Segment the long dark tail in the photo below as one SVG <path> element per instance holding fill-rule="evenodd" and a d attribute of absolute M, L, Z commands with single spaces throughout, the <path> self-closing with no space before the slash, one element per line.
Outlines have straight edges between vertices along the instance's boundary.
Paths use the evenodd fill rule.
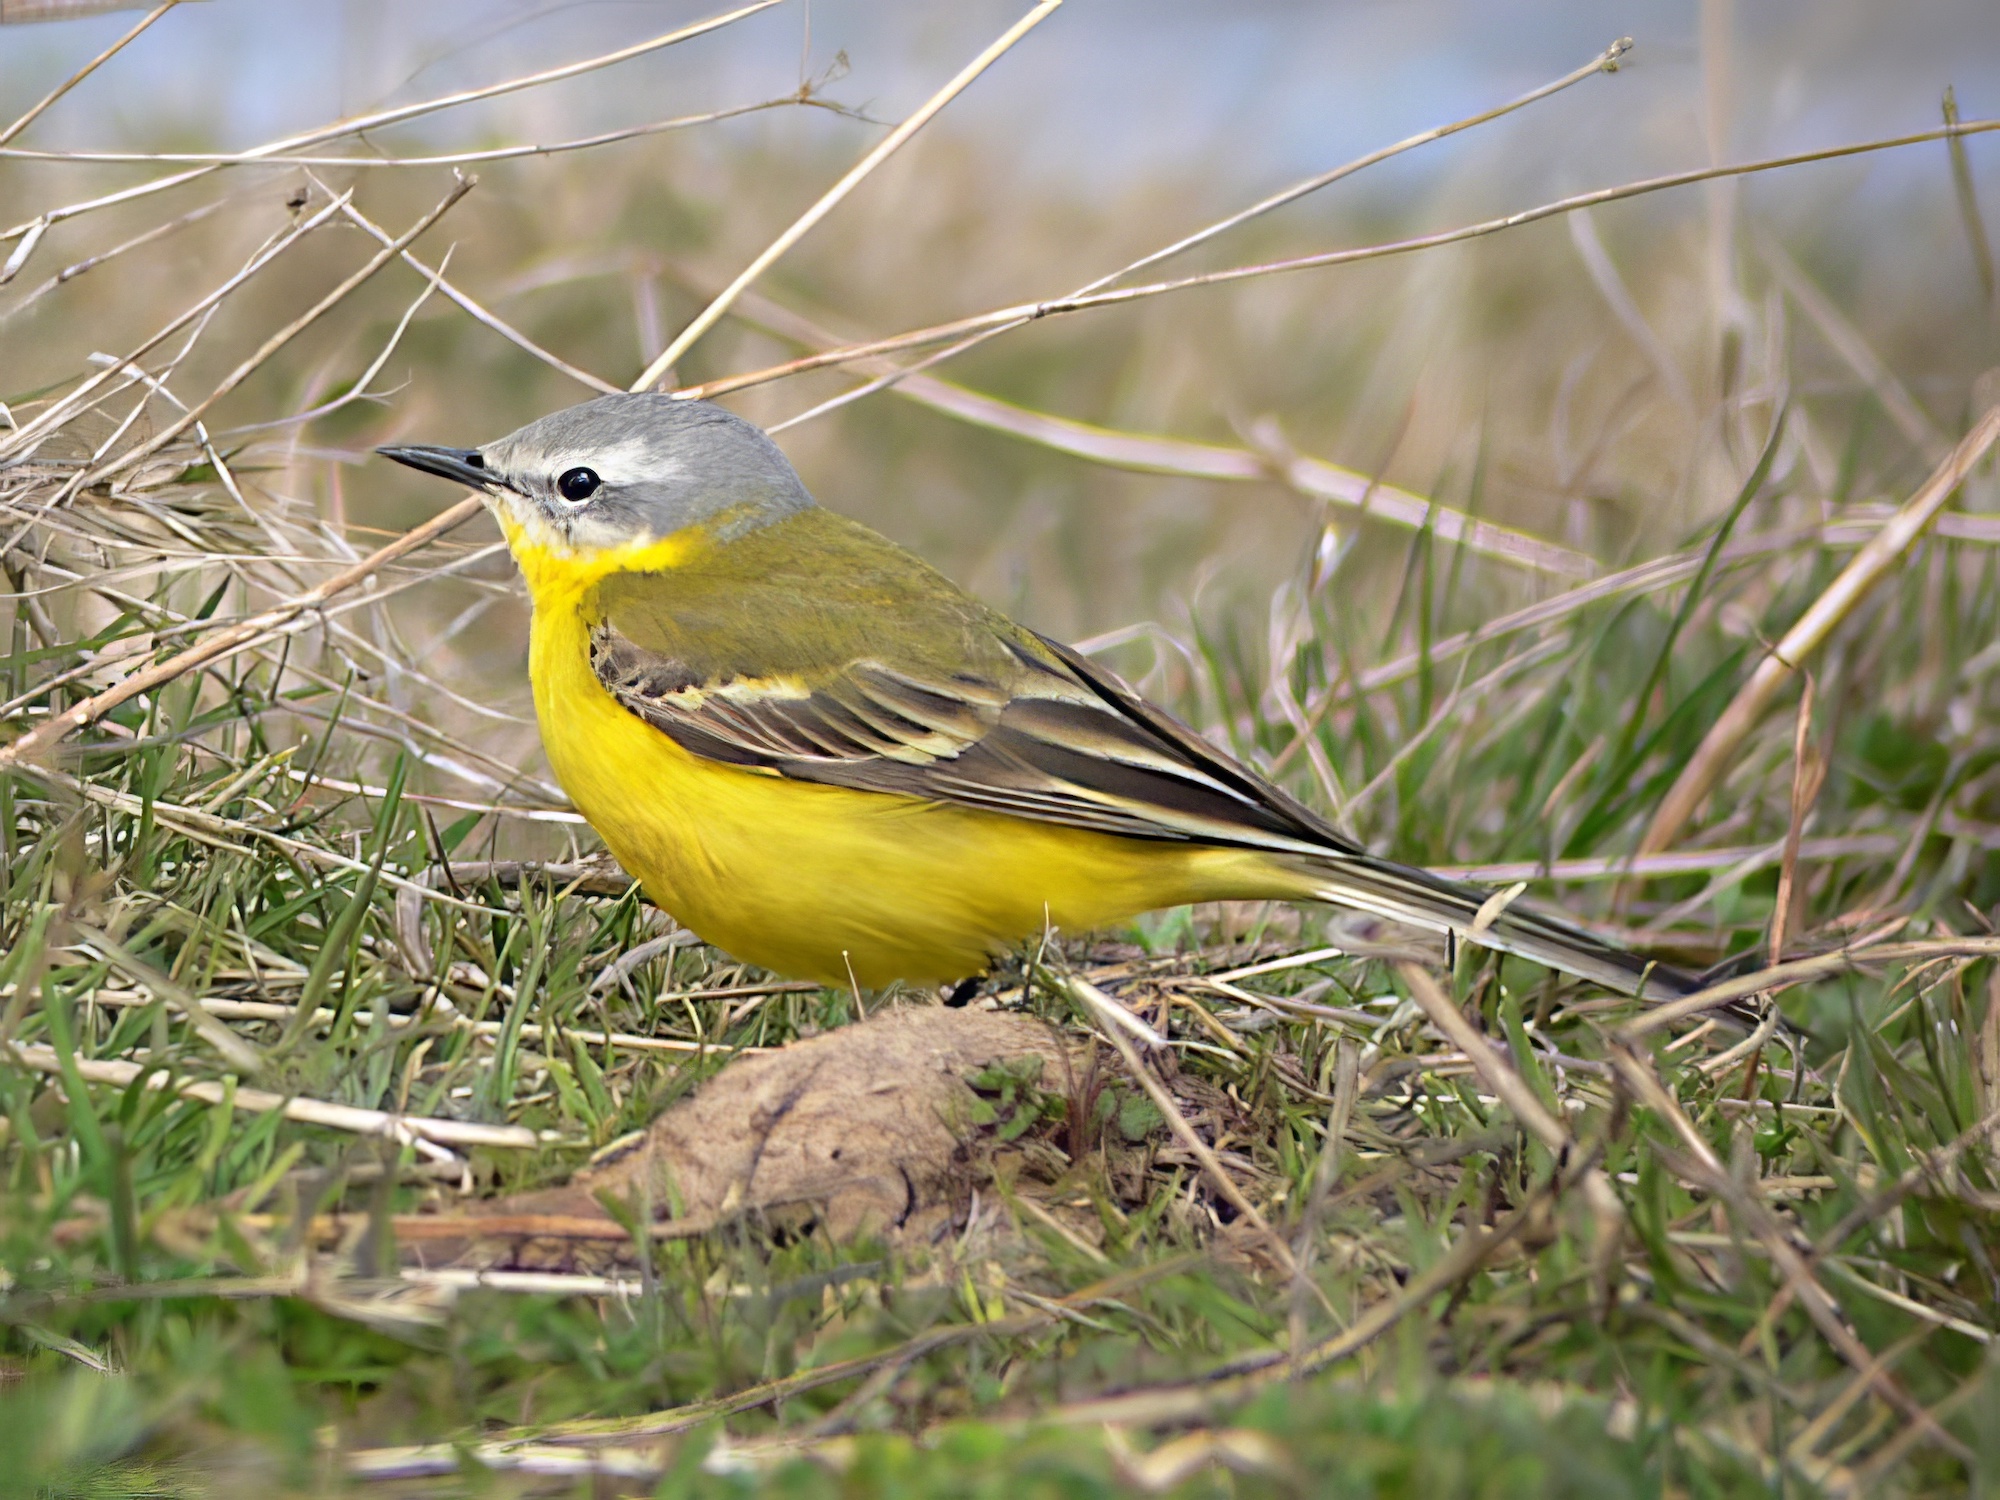
<path fill-rule="evenodd" d="M 1458 939 L 1515 955 L 1633 996 L 1656 1000 L 1676 999 L 1700 989 L 1698 977 L 1626 950 L 1525 901 L 1371 855 L 1330 852 L 1323 857 L 1299 856 L 1287 862 L 1310 881 L 1314 898 L 1353 908 L 1404 924 L 1455 935 Z"/>

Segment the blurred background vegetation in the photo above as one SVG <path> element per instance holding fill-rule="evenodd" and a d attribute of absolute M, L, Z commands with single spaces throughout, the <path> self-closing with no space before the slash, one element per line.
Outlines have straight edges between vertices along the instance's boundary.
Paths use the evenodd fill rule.
<path fill-rule="evenodd" d="M 987 1136 L 1030 1163 L 935 1246 L 837 1243 L 746 1228 L 660 1247 L 613 1296 L 558 1288 L 409 1303 L 387 1235 L 319 1232 L 556 1180 L 713 1074 L 733 1047 L 775 1045 L 853 1019 L 850 996 L 789 990 L 677 936 L 635 898 L 484 865 L 460 888 L 436 860 L 571 860 L 595 848 L 547 778 L 525 684 L 526 604 L 483 516 L 283 637 L 120 707 L 45 773 L 0 771 L 0 1045 L 0 1086 L 0 1495 L 266 1493 L 380 1482 L 520 1492 L 1071 1493 L 1956 1493 L 1995 1482 L 1998 1185 L 1975 1124 L 2000 1105 L 2000 1007 L 1984 942 L 2000 899 L 1995 476 L 1989 464 L 1820 656 L 1804 740 L 1786 696 L 1659 868 L 1613 881 L 1673 778 L 1755 661 L 2000 395 L 2000 142 L 1974 135 L 1678 188 L 1423 252 L 1259 277 L 1036 322 L 933 370 L 1048 442 L 955 419 L 912 384 L 816 413 L 863 377 L 826 369 L 723 398 L 779 435 L 810 487 L 1035 627 L 1089 647 L 1382 849 L 1507 880 L 1554 860 L 1571 908 L 1694 963 L 1766 949 L 1784 876 L 1798 888 L 1778 949 L 1818 952 L 1863 932 L 1942 947 L 1789 993 L 1794 1052 L 1691 1026 L 1652 1057 L 1683 1116 L 1623 1091 L 1602 1000 L 1462 962 L 1455 994 L 1604 1162 L 1629 1217 L 1615 1298 L 1602 1296 L 1603 1242 L 1546 1144 L 1525 1140 L 1390 968 L 1317 952 L 1326 914 L 1188 912 L 1074 942 L 1064 954 L 1171 1034 L 1178 1102 L 1306 1259 L 1324 1305 L 1281 1272 L 1151 1116 L 1082 1150 L 1063 1101 L 1000 1079 Z M 0 151 L 0 398 L 12 433 L 285 235 L 324 220 L 144 363 L 165 393 L 107 402 L 0 465 L 9 570 L 0 741 L 144 661 L 316 583 L 448 503 L 376 443 L 476 443 L 636 374 L 754 255 L 1020 9 L 792 0 L 680 45 L 255 163 L 180 163 L 623 48 L 711 14 L 694 4 L 192 2 L 175 8 Z M 1387 161 L 1140 275 L 1141 280 L 1421 236 L 1616 183 L 2000 118 L 2000 12 L 1979 0 L 1485 4 L 1069 0 L 781 260 L 672 374 L 684 386 L 1082 286 L 1306 176 L 1534 89 L 1632 35 L 1622 64 L 1506 118 Z M 454 161 L 479 184 L 393 265 L 263 361 L 153 466 L 68 494 L 77 473 L 162 429 L 379 247 L 352 215 L 399 234 L 449 190 Z M 425 1152 L 129 1081 L 134 1060 L 304 1098 L 531 1134 Z M 132 25 L 138 12 L 4 0 L 0 130 Z M 1357 1364 L 1190 1408 L 1183 1385 L 1394 1306 L 1413 1313 Z M 1355 509 L 1372 483 L 1568 548 L 1573 572 L 1536 570 Z M 1059 450 L 1138 437 L 1231 450 L 1253 473 L 1230 482 Z M 1808 1248 L 1894 1393 L 1802 1307 L 1771 1236 Z M 1521 1250 L 1404 1307 L 1459 1234 L 1504 1221 Z M 1769 1211 L 1688 1167 L 1685 1122 Z M 1585 599 L 1581 580 L 1672 555 L 1679 570 Z M 1298 455 L 1339 467 L 1350 504 L 1285 482 Z M 1018 977 L 1003 1002 L 1079 1026 L 1069 1001 Z M 49 215 L 186 171 L 172 190 Z M 676 120 L 625 140 L 477 160 Z M 1544 604 L 1474 650 L 1452 638 Z"/>

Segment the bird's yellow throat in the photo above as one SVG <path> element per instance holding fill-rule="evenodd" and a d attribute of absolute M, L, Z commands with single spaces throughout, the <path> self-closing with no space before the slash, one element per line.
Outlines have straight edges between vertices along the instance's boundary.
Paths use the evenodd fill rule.
<path fill-rule="evenodd" d="M 615 572 L 659 572 L 677 567 L 708 544 L 705 536 L 697 533 L 683 533 L 659 539 L 648 537 L 611 547 L 577 548 L 566 544 L 545 522 L 524 521 L 503 511 L 495 513 L 511 552 L 525 580 L 538 619 L 546 609 L 576 605 L 593 585 Z"/>

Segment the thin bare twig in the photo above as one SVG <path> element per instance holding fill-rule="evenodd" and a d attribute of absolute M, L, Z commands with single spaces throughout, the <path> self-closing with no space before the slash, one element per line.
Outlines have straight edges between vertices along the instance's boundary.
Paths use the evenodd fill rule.
<path fill-rule="evenodd" d="M 85 399 L 113 380 L 119 372 L 137 365 L 142 358 L 177 332 L 198 321 L 277 258 L 333 216 L 344 199 L 339 199 L 292 225 L 259 248 L 241 268 L 168 321 L 112 365 L 87 378 L 0 440 L 0 461 L 28 451 L 83 408 Z"/>
<path fill-rule="evenodd" d="M 73 73 L 61 84 L 0 132 L 0 147 L 12 141 L 47 110 L 171 10 L 180 0 L 164 0 L 119 38 Z"/>
<path fill-rule="evenodd" d="M 675 365 L 685 352 L 726 314 L 736 298 L 950 102 L 1061 4 L 1060 0 L 1043 0 L 985 49 L 940 90 L 900 124 L 760 254 L 680 332 L 631 384 L 632 391 L 651 390 Z"/>
<path fill-rule="evenodd" d="M 227 430 L 227 436 L 236 437 L 299 425 L 323 418 L 355 402 L 371 399 L 384 400 L 383 396 L 371 396 L 369 388 L 393 355 L 417 315 L 439 289 L 445 267 L 450 263 L 451 251 L 447 250 L 436 271 L 428 277 L 426 287 L 405 311 L 375 357 L 341 394 L 319 405 L 266 421 L 241 425 Z M 201 434 L 201 424 L 197 421 L 194 426 L 205 447 L 209 446 L 206 436 Z"/>
<path fill-rule="evenodd" d="M 1546 98 L 1599 73 L 1615 72 L 1633 43 L 1627 37 L 1616 42 L 1583 67 L 1502 105 L 1414 135 L 1293 185 L 1078 288 L 1071 296 L 1085 295 L 1108 287 L 1140 270 L 1166 260 L 1393 157 L 1494 120 Z M 773 432 L 819 417 L 885 389 L 900 386 L 912 377 L 967 352 L 1021 324 L 1017 321 L 987 328 L 906 368 L 889 367 L 866 384 L 831 398 L 773 427 Z"/>
<path fill-rule="evenodd" d="M 107 463 L 94 468 L 72 481 L 69 487 L 78 491 L 127 471 L 172 443 L 217 402 L 237 387 L 283 347 L 366 282 L 430 228 L 477 184 L 477 178 L 465 177 L 458 180 L 440 202 L 311 307 L 267 339 L 205 397 L 151 437 Z"/>
<path fill-rule="evenodd" d="M 496 83 L 355 117 L 303 133 L 271 141 L 242 154 L 246 157 L 259 158 L 282 155 L 333 140 L 404 122 L 428 114 L 586 74 L 706 34 L 778 4 L 781 0 L 755 0 L 750 4 L 606 54 Z M 191 182 L 223 169 L 214 165 L 202 165 L 54 210 L 0 232 L 0 243 L 40 234 L 55 223 Z"/>
<path fill-rule="evenodd" d="M 22 296 L 0 314 L 0 323 L 6 322 L 77 277 L 98 267 L 119 256 L 167 237 L 214 214 L 230 202 L 229 198 L 220 198 L 212 202 L 201 205 L 185 214 L 158 224 L 118 244 L 66 266 Z"/>
<path fill-rule="evenodd" d="M 165 660 L 129 674 L 113 686 L 46 719 L 28 733 L 0 748 L 0 772 L 42 755 L 74 731 L 97 720 L 128 700 L 275 634 L 330 599 L 364 581 L 384 565 L 432 541 L 479 512 L 483 503 L 479 496 L 469 496 L 309 590 L 204 639 Z"/>
<path fill-rule="evenodd" d="M 773 366 L 683 388 L 674 394 L 705 399 L 798 374 L 875 356 L 944 343 L 1005 324 L 1023 325 L 1040 319 L 1130 303 L 1198 287 L 1225 285 L 1274 275 L 1385 258 L 1466 242 L 1587 208 L 1682 187 L 1958 137 L 2000 131 L 2000 120 L 1983 120 L 1911 134 L 1755 161 L 1672 173 L 1571 196 L 1490 220 L 1396 241 L 1239 266 L 1155 283 L 1013 305 L 902 333 L 805 356 Z"/>
<path fill-rule="evenodd" d="M 475 320 L 547 365 L 583 385 L 604 394 L 617 393 L 621 388 L 573 365 L 538 344 L 475 300 L 442 275 L 442 265 L 434 270 L 405 248 L 400 253 L 405 264 L 435 282 L 439 291 Z M 347 219 L 383 245 L 390 245 L 395 237 L 343 199 L 341 212 Z"/>
<path fill-rule="evenodd" d="M 275 156 L 259 152 L 77 152 L 0 149 L 0 159 L 91 165 L 153 163 L 220 166 L 261 166 L 289 170 L 299 167 L 331 167 L 360 169 L 456 167 L 570 153 L 722 121 L 770 109 L 812 105 L 842 113 L 840 107 L 793 93 L 771 99 L 655 121 L 566 140 L 515 145 L 420 156 L 341 155 L 327 156 L 289 155 Z"/>
<path fill-rule="evenodd" d="M 1202 244 L 1222 234 L 1393 157 L 1496 120 L 1563 91 L 1594 76 L 1617 73 L 1634 44 L 1629 36 L 1615 41 L 1586 64 L 1550 82 L 1495 107 L 1416 134 L 1289 187 L 1146 256 L 1083 288 L 1092 292 Z"/>

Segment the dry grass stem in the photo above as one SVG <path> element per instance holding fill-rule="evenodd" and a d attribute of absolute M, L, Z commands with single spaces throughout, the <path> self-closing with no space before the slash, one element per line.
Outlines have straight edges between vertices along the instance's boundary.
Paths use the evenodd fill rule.
<path fill-rule="evenodd" d="M 1194 1129 L 1171 1094 L 1151 1072 L 1120 1025 L 1106 1025 L 1101 1032 L 1114 1046 L 1132 1079 L 1139 1084 L 1161 1114 L 1176 1139 L 1193 1156 L 1212 1187 L 1261 1238 L 1286 1274 L 1296 1281 L 1302 1274 L 1289 1246 L 1216 1157 L 1213 1150 Z"/>
<path fill-rule="evenodd" d="M 1496 120 L 1600 73 L 1616 72 L 1632 44 L 1629 38 L 1617 41 L 1583 67 L 1504 104 L 1404 139 L 1289 187 L 1078 288 L 1071 296 L 1084 296 L 1108 287 L 1136 272 L 1183 253 L 1384 161 L 1466 130 Z M 826 400 L 772 428 L 777 432 L 826 414 L 885 389 L 901 386 L 933 367 L 961 355 L 1029 321 L 1021 319 L 988 327 L 903 369 L 874 361 L 869 363 L 883 372 L 862 386 Z"/>
<path fill-rule="evenodd" d="M 0 129 L 0 146 L 4 146 L 17 137 L 47 110 L 148 29 L 177 4 L 180 0 L 164 0 L 115 41 L 82 66 L 4 129 Z"/>
<path fill-rule="evenodd" d="M 520 76 L 498 83 L 345 119 L 317 129 L 269 141 L 235 157 L 239 161 L 278 157 L 349 136 L 356 136 L 438 112 L 596 72 L 628 60 L 708 34 L 778 4 L 783 0 L 755 0 L 750 4 L 600 56 Z M 0 233 L 0 243 L 41 234 L 52 224 L 184 185 L 220 170 L 216 165 L 204 165 L 50 211 Z"/>
<path fill-rule="evenodd" d="M 1292 185 L 1147 255 L 1082 288 L 1080 295 L 1093 292 L 1189 250 L 1394 157 L 1498 120 L 1593 77 L 1618 72 L 1634 44 L 1630 37 L 1618 39 L 1583 66 L 1500 105 L 1418 133 Z"/>
<path fill-rule="evenodd" d="M 553 1137 L 524 1127 L 397 1115 L 377 1110 L 238 1087 L 234 1083 L 173 1077 L 167 1068 L 113 1060 L 61 1058 L 53 1047 L 17 1042 L 8 1045 L 16 1062 L 37 1072 L 126 1088 L 142 1081 L 145 1088 L 166 1090 L 211 1105 L 224 1105 L 255 1112 L 275 1112 L 295 1121 L 358 1134 L 379 1136 L 408 1144 L 425 1141 L 444 1146 L 472 1146 L 533 1151 Z"/>
<path fill-rule="evenodd" d="M 685 352 L 726 314 L 737 298 L 882 164 L 897 151 L 965 89 L 1059 7 L 1063 0 L 1043 0 L 986 48 L 910 116 L 906 118 L 770 244 L 674 338 L 632 383 L 633 391 L 649 390 L 665 379 Z"/>
<path fill-rule="evenodd" d="M 36 760 L 74 731 L 101 718 L 117 706 L 285 629 L 343 592 L 363 582 L 387 564 L 431 542 L 479 512 L 482 503 L 478 496 L 469 496 L 304 593 L 226 629 L 220 630 L 169 658 L 127 675 L 115 685 L 43 720 L 36 728 L 0 748 L 0 772 Z"/>
<path fill-rule="evenodd" d="M 1669 1122 L 1692 1155 L 1674 1162 L 1674 1169 L 1716 1195 L 1761 1243 L 1786 1280 L 1789 1291 L 1828 1340 L 1859 1375 L 1867 1375 L 1876 1390 L 1925 1429 L 1931 1439 L 1954 1451 L 1969 1452 L 1910 1397 L 1853 1331 L 1835 1301 L 1820 1284 L 1809 1265 L 1761 1201 L 1744 1191 L 1663 1085 L 1651 1065 L 1628 1048 L 1617 1047 L 1612 1052 L 1613 1066 L 1639 1102 Z"/>
<path fill-rule="evenodd" d="M 1709 731 L 1664 798 L 1638 847 L 1641 855 L 1656 854 L 1671 845 L 1736 758 L 1737 751 L 1789 678 L 1918 540 L 2000 436 L 2000 406 L 1988 410 L 1889 523 L 1860 552 L 1765 656 Z"/>
<path fill-rule="evenodd" d="M 280 350 L 342 302 L 427 231 L 476 185 L 476 179 L 462 177 L 438 204 L 295 319 L 269 337 L 213 389 L 211 393 L 152 436 L 106 463 L 90 468 L 72 482 L 73 490 L 80 490 L 130 471 L 171 444 L 198 421 L 203 413 L 245 381 Z"/>
<path fill-rule="evenodd" d="M 1022 326 L 1047 318 L 1129 304 L 1183 291 L 1411 254 L 1487 237 L 1583 209 L 1695 185 L 2000 130 L 2000 120 L 1988 120 L 1749 162 L 1674 173 L 1572 196 L 1458 228 L 1378 244 L 1243 265 L 1154 283 L 1012 305 L 887 337 L 857 343 L 677 390 L 675 394 L 694 399 L 709 399 L 814 370 L 948 342 L 1002 326 Z"/>

